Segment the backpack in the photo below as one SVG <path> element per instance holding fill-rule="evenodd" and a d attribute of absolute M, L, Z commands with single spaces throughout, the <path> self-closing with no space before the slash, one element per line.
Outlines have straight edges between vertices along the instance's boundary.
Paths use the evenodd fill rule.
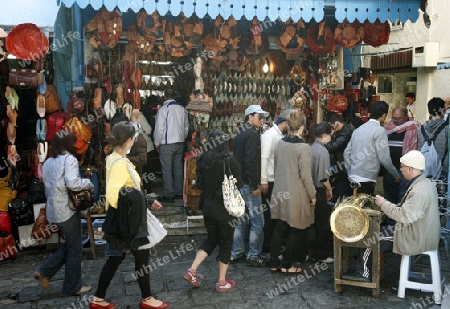
<path fill-rule="evenodd" d="M 426 177 L 430 177 L 433 179 L 438 179 L 441 173 L 443 163 L 447 153 L 447 146 L 443 158 L 441 159 L 434 145 L 434 141 L 438 135 L 448 124 L 448 119 L 439 126 L 431 137 L 428 136 L 425 131 L 424 126 L 421 127 L 421 132 L 425 140 L 425 142 L 421 148 L 421 152 L 425 159 L 425 168 L 423 173 Z"/>

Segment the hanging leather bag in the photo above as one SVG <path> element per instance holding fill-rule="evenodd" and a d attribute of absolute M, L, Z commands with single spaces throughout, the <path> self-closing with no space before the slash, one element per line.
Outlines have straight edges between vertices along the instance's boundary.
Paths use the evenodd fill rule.
<path fill-rule="evenodd" d="M 28 203 L 21 199 L 13 199 L 9 204 L 8 209 L 8 213 L 11 219 L 13 224 L 16 226 L 22 226 L 32 224 L 34 219 L 33 216 L 32 211 L 28 204 Z"/>
<path fill-rule="evenodd" d="M 9 73 L 9 77 L 8 82 L 9 86 L 16 87 L 23 89 L 30 89 L 37 88 L 38 84 L 38 73 L 36 70 L 30 69 L 11 69 Z"/>

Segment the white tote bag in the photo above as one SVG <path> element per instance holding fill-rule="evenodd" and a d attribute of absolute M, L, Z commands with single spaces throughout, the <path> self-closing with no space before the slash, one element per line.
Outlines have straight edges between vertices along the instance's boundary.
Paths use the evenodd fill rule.
<path fill-rule="evenodd" d="M 153 247 L 164 239 L 167 234 L 167 230 L 166 230 L 158 219 L 153 215 L 149 209 L 147 209 L 147 227 L 149 236 L 147 236 L 149 243 L 142 246 L 138 247 L 138 250 L 153 248 Z"/>
<path fill-rule="evenodd" d="M 236 185 L 237 180 L 231 173 L 230 166 L 229 169 L 229 175 L 226 174 L 225 169 L 225 161 L 223 166 L 224 172 L 224 179 L 222 183 L 222 189 L 223 199 L 224 205 L 229 214 L 233 216 L 238 217 L 242 216 L 245 212 L 245 201 L 240 193 L 240 192 Z"/>

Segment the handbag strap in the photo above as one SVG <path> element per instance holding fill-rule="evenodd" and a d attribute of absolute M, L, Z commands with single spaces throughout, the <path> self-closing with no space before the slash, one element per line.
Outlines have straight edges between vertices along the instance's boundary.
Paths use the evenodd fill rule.
<path fill-rule="evenodd" d="M 126 158 L 116 158 L 118 159 L 114 160 L 111 166 L 116 162 L 120 160 L 124 160 L 126 164 L 127 169 L 134 183 L 135 187 L 139 190 L 141 190 L 140 182 L 138 181 L 134 175 L 133 170 L 127 160 L 124 159 Z"/>
<path fill-rule="evenodd" d="M 225 175 L 229 176 L 232 175 L 230 166 L 229 162 L 229 158 L 228 158 L 224 160 L 223 163 L 223 171 L 224 175 Z M 225 169 L 226 162 L 228 162 L 228 168 L 229 174 L 227 175 Z"/>

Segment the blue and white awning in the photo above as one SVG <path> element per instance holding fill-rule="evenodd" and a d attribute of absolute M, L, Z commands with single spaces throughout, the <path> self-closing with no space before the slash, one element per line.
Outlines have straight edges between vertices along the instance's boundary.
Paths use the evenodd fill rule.
<path fill-rule="evenodd" d="M 418 19 L 420 0 L 380 0 L 376 1 L 364 0 L 320 0 L 316 1 L 308 0 L 252 0 L 246 1 L 222 0 L 105 0 L 56 0 L 58 5 L 62 3 L 67 7 L 72 7 L 75 3 L 82 9 L 91 6 L 94 10 L 98 10 L 104 6 L 110 11 L 118 9 L 122 12 L 132 11 L 137 12 L 143 8 L 148 12 L 158 10 L 161 15 L 169 13 L 175 16 L 182 12 L 187 16 L 191 16 L 194 12 L 201 18 L 208 14 L 213 19 L 219 14 L 226 19 L 232 14 L 237 20 L 243 16 L 249 20 L 256 16 L 260 21 L 267 17 L 271 20 L 281 19 L 283 22 L 290 18 L 297 20 L 301 18 L 307 22 L 311 20 L 321 21 L 324 17 L 324 11 L 331 8 L 334 12 L 337 21 L 342 22 L 345 18 L 352 22 L 356 20 L 363 21 L 367 19 L 372 22 L 378 19 L 383 22 L 388 19 L 392 21 L 399 19 L 403 22 L 410 20 L 414 22 Z"/>

